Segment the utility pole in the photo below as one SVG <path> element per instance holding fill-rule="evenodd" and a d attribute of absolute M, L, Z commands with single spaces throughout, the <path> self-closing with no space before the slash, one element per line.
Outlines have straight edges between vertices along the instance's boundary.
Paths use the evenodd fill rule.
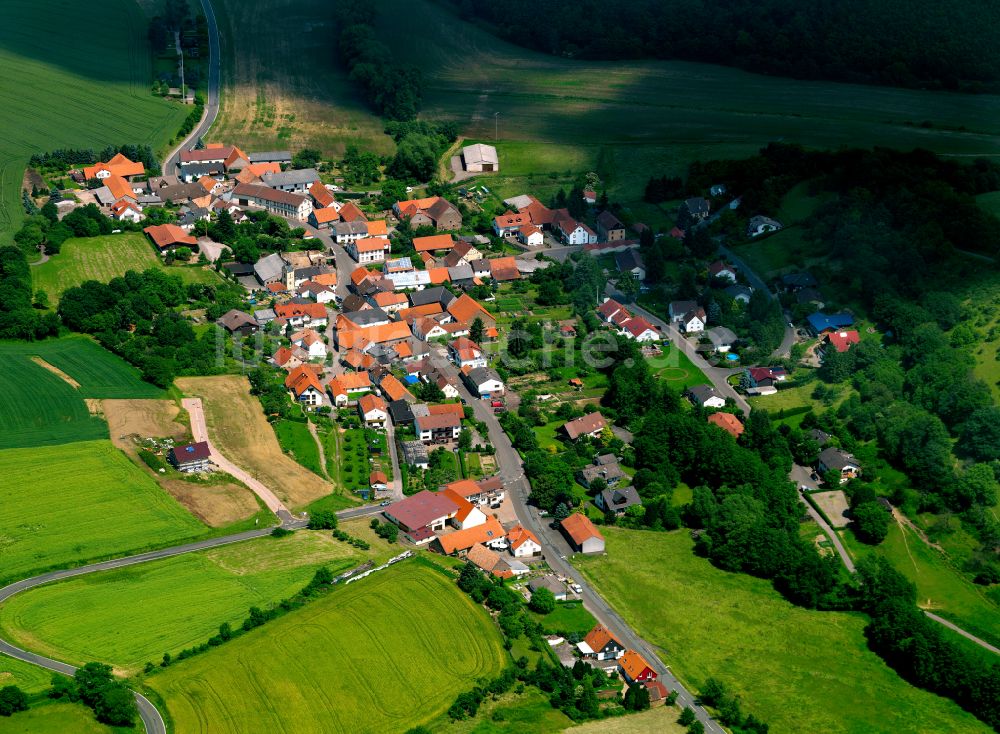
<path fill-rule="evenodd" d="M 499 140 L 498 139 L 499 121 L 500 112 L 496 112 L 495 115 L 495 141 Z"/>

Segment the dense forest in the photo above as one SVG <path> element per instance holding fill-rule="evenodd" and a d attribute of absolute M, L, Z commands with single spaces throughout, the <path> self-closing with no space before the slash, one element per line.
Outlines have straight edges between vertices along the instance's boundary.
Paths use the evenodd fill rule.
<path fill-rule="evenodd" d="M 462 17 L 487 22 L 499 35 L 516 44 L 557 55 L 594 59 L 623 59 L 646 58 L 677 59 L 722 64 L 773 75 L 933 89 L 994 90 L 1000 80 L 1000 59 L 993 51 L 999 40 L 1000 8 L 989 0 L 970 0 L 960 3 L 941 3 L 930 0 L 842 0 L 805 4 L 787 0 L 706 0 L 699 2 L 668 0 L 450 0 Z"/>

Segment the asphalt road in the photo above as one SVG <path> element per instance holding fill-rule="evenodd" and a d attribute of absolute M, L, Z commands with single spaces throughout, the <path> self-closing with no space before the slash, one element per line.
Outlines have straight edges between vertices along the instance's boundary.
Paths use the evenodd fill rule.
<path fill-rule="evenodd" d="M 175 175 L 180 151 L 205 135 L 216 119 L 220 108 L 220 61 L 221 57 L 219 33 L 215 15 L 210 0 L 200 0 L 206 18 L 209 38 L 209 74 L 205 107 L 201 122 L 178 146 L 169 153 L 162 166 L 163 175 Z"/>
<path fill-rule="evenodd" d="M 638 651 L 657 671 L 660 679 L 668 688 L 678 691 L 678 705 L 692 708 L 708 733 L 721 734 L 725 731 L 696 701 L 660 658 L 655 649 L 638 635 L 584 579 L 568 560 L 572 551 L 562 534 L 550 527 L 550 521 L 539 516 L 536 508 L 529 507 L 527 502 L 531 487 L 525 476 L 521 459 L 487 403 L 472 394 L 458 377 L 458 371 L 451 362 L 438 354 L 432 359 L 456 384 L 462 397 L 473 409 L 476 418 L 486 424 L 490 442 L 496 450 L 495 458 L 505 488 L 512 500 L 512 504 L 520 524 L 535 533 L 543 547 L 544 558 L 557 574 L 574 579 L 582 588 L 581 597 L 585 608 L 602 624 L 609 628 L 626 647 Z"/>
<path fill-rule="evenodd" d="M 770 290 L 765 282 L 739 257 L 730 249 L 720 245 L 720 251 L 728 260 L 739 268 L 755 290 L 761 290 L 769 295 L 774 300 L 778 297 Z M 777 349 L 772 352 L 772 358 L 781 359 L 791 357 L 791 347 L 796 343 L 796 329 L 785 321 L 783 340 Z"/>
<path fill-rule="evenodd" d="M 794 482 L 799 499 L 805 506 L 809 515 L 820 527 L 832 543 L 850 573 L 855 573 L 855 565 L 852 558 L 848 553 L 839 536 L 818 511 L 807 500 L 804 493 L 798 489 L 802 486 L 807 486 L 811 490 L 818 489 L 818 485 L 811 477 L 811 470 L 806 467 L 794 464 L 788 476 L 790 481 Z"/>

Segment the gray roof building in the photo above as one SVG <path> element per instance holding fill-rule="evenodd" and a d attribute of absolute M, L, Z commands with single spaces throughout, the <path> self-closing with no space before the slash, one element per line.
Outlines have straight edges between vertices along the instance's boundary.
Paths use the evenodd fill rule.
<path fill-rule="evenodd" d="M 272 253 L 260 259 L 254 266 L 254 274 L 261 283 L 265 285 L 271 282 L 275 282 L 281 279 L 284 273 L 285 263 L 283 259 L 276 253 Z"/>
<path fill-rule="evenodd" d="M 429 463 L 429 456 L 425 445 L 419 441 L 402 441 L 401 446 L 404 462 L 409 465 L 413 465 L 426 467 Z"/>
<path fill-rule="evenodd" d="M 428 288 L 410 294 L 411 305 L 415 307 L 435 303 L 439 303 L 444 310 L 456 297 L 449 291 L 443 287 L 437 287 Z"/>
<path fill-rule="evenodd" d="M 628 507 L 643 504 L 634 486 L 628 486 L 621 488 L 612 488 L 606 489 L 599 493 L 595 499 L 595 503 L 602 509 L 620 514 L 624 512 Z"/>
<path fill-rule="evenodd" d="M 277 318 L 276 312 L 272 309 L 268 308 L 266 309 L 255 310 L 253 313 L 254 319 L 261 325 L 269 323 Z"/>
<path fill-rule="evenodd" d="M 296 169 L 274 174 L 266 174 L 261 178 L 264 184 L 273 188 L 290 191 L 307 189 L 312 183 L 321 180 L 318 172 L 314 169 Z"/>
<path fill-rule="evenodd" d="M 274 162 L 282 164 L 291 162 L 292 158 L 290 151 L 264 151 L 266 152 L 251 153 L 247 155 L 251 163 L 269 163 Z"/>
<path fill-rule="evenodd" d="M 343 316 L 359 327 L 365 327 L 390 321 L 390 317 L 381 308 L 376 307 L 352 312 L 345 312 Z"/>

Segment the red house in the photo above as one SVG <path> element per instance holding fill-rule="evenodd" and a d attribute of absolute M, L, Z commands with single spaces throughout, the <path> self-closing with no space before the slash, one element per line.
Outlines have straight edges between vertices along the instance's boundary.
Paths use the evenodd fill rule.
<path fill-rule="evenodd" d="M 658 677 L 657 673 L 639 653 L 633 650 L 628 650 L 618 661 L 620 671 L 628 683 L 652 681 Z"/>

